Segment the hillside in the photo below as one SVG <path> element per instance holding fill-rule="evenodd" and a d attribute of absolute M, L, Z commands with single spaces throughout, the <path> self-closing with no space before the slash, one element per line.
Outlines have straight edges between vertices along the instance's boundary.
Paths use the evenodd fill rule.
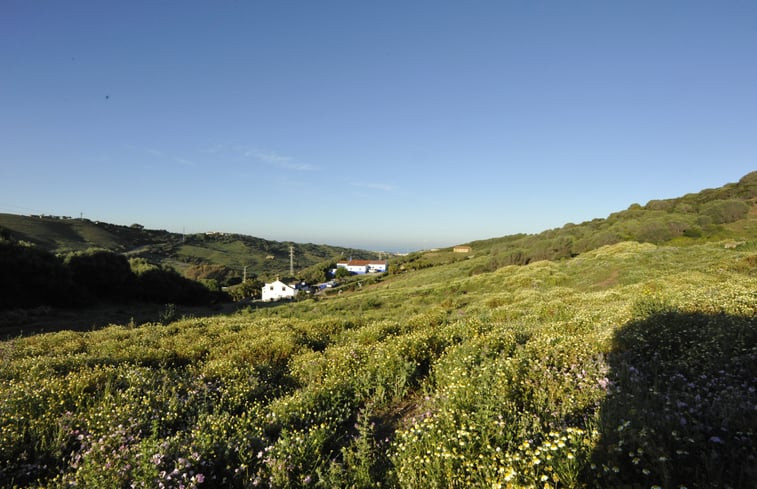
<path fill-rule="evenodd" d="M 507 265 L 521 265 L 540 260 L 557 260 L 572 257 L 600 247 L 625 241 L 647 242 L 659 245 L 685 246 L 707 242 L 726 240 L 741 241 L 757 234 L 757 171 L 747 174 L 735 183 L 729 183 L 716 189 L 707 189 L 680 197 L 661 200 L 653 200 L 643 205 L 633 204 L 623 211 L 616 212 L 605 218 L 598 218 L 578 224 L 568 223 L 562 227 L 531 235 L 519 234 L 477 241 L 468 243 L 474 256 L 488 255 L 489 259 L 480 263 L 470 273 L 480 273 L 494 270 Z M 394 272 L 418 269 L 463 259 L 471 256 L 452 253 L 451 249 L 432 252 L 418 252 L 395 261 Z"/>
<path fill-rule="evenodd" d="M 123 226 L 85 219 L 50 216 L 25 216 L 9 214 L 0 214 L 0 233 L 13 240 L 31 243 L 42 249 L 58 254 L 97 248 L 122 253 L 130 257 L 142 257 L 155 264 L 167 265 L 192 278 L 214 278 L 225 284 L 241 281 L 244 267 L 248 266 L 248 276 L 257 275 L 263 277 L 288 274 L 290 246 L 294 247 L 294 269 L 299 271 L 324 261 L 346 256 L 358 258 L 373 258 L 374 254 L 368 251 L 326 245 L 306 244 L 272 241 L 239 234 L 205 233 L 184 235 L 161 230 L 144 229 L 141 225 Z"/>
<path fill-rule="evenodd" d="M 346 289 L 343 293 L 211 318 L 185 318 L 168 324 L 116 325 L 90 332 L 63 331 L 0 342 L 0 487 L 371 488 L 647 488 L 714 487 L 750 489 L 757 478 L 757 378 L 757 235 L 752 205 L 747 212 L 731 222 L 700 224 L 702 235 L 658 243 L 623 240 L 552 260 L 531 259 L 526 264 L 490 264 L 498 249 L 526 236 L 502 238 L 490 247 L 474 242 L 471 255 L 444 250 L 416 254 L 397 262 L 397 271 Z M 693 215 L 703 215 L 709 201 L 728 200 L 752 201 L 754 195 L 703 200 Z M 666 219 L 648 204 L 633 219 Z M 629 215 L 595 223 L 612 230 Z"/>

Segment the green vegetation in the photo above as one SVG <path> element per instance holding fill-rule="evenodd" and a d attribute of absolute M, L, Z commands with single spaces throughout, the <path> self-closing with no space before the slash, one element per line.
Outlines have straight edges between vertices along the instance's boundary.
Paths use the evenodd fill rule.
<path fill-rule="evenodd" d="M 221 291 L 214 291 L 203 284 L 183 277 L 171 269 L 151 264 L 143 259 L 128 260 L 122 255 L 103 250 L 92 250 L 72 253 L 62 259 L 35 247 L 0 240 L 0 269 L 4 271 L 0 278 L 0 310 L 26 308 L 51 305 L 73 307 L 95 304 L 102 301 L 113 303 L 126 303 L 137 300 L 148 302 L 185 304 L 190 305 L 208 304 L 223 299 Z"/>
<path fill-rule="evenodd" d="M 272 278 L 289 270 L 289 246 L 294 246 L 295 270 L 303 270 L 326 261 L 334 262 L 339 256 L 352 256 L 356 258 L 374 258 L 372 252 L 325 245 L 301 244 L 271 241 L 244 235 L 223 233 L 202 233 L 185 235 L 159 230 L 148 230 L 137 224 L 124 226 L 67 217 L 45 216 L 23 216 L 0 213 L 0 241 L 24 242 L 61 256 L 94 248 L 124 254 L 130 258 L 143 258 L 164 268 L 172 268 L 191 280 L 213 279 L 223 286 L 241 283 L 244 267 L 248 267 L 248 275 Z"/>
<path fill-rule="evenodd" d="M 625 241 L 634 241 L 683 246 L 709 241 L 736 239 L 744 235 L 752 235 L 757 232 L 757 224 L 754 219 L 746 219 L 757 198 L 757 171 L 742 177 L 739 182 L 673 199 L 649 201 L 644 207 L 633 203 L 627 210 L 614 213 L 605 219 L 596 219 L 576 225 L 569 223 L 561 228 L 549 230 L 533 235 L 520 234 L 469 243 L 477 257 L 485 253 L 490 259 L 480 265 L 470 273 L 482 273 L 509 265 L 521 265 L 540 260 L 557 260 L 575 256 L 600 247 Z M 465 259 L 465 255 L 452 253 L 451 249 L 430 253 L 415 253 L 393 262 L 393 273 L 424 268 Z"/>
<path fill-rule="evenodd" d="M 68 331 L 16 338 L 0 344 L 0 487 L 341 488 L 608 488 L 753 487 L 757 476 L 756 414 L 757 394 L 757 237 L 752 203 L 745 213 L 729 203 L 713 212 L 744 216 L 685 244 L 626 241 L 601 246 L 561 260 L 492 265 L 492 250 L 516 245 L 525 255 L 534 252 L 519 236 L 491 242 L 487 251 L 475 243 L 471 257 L 444 250 L 406 257 L 401 273 L 352 279 L 332 295 L 211 318 L 178 319 L 168 306 L 158 322 L 141 326 L 119 325 L 82 333 Z M 683 203 L 675 200 L 651 205 L 675 208 Z M 668 212 L 630 208 L 628 212 Z M 690 205 L 705 206 L 692 196 Z"/>
<path fill-rule="evenodd" d="M 343 295 L 210 319 L 190 319 L 139 327 L 117 326 L 86 333 L 60 332 L 2 342 L 0 397 L 0 476 L 7 487 L 128 486 L 133 482 L 150 487 L 308 487 L 487 487 L 652 487 L 750 486 L 755 476 L 754 419 L 757 315 L 756 241 L 752 240 L 732 250 L 716 243 L 680 248 L 623 242 L 560 262 L 538 262 L 470 276 L 466 269 L 483 257 L 391 277 Z"/>

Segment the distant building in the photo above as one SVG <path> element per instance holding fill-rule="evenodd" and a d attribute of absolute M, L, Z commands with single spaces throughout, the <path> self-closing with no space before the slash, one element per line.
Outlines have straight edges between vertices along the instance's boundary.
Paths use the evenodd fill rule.
<path fill-rule="evenodd" d="M 337 268 L 345 268 L 350 272 L 354 274 L 379 273 L 387 272 L 388 262 L 385 260 L 350 260 L 348 261 L 337 262 Z"/>
<path fill-rule="evenodd" d="M 266 283 L 262 288 L 262 300 L 265 302 L 275 301 L 283 299 L 292 299 L 296 296 L 298 291 L 296 287 L 291 286 L 284 283 L 279 280 L 277 280 L 271 283 Z"/>
<path fill-rule="evenodd" d="M 453 252 L 458 253 L 470 253 L 472 250 L 470 246 L 456 246 L 453 248 Z"/>

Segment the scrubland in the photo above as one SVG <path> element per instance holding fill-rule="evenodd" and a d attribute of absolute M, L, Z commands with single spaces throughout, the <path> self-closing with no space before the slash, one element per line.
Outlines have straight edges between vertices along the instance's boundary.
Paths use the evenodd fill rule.
<path fill-rule="evenodd" d="M 60 332 L 13 339 L 0 343 L 0 487 L 176 488 L 330 487 L 357 488 L 633 488 L 752 488 L 757 478 L 757 378 L 757 242 L 747 241 L 732 249 L 717 241 L 678 248 L 624 241 L 558 261 L 537 261 L 480 272 L 490 258 L 484 255 L 381 278 L 344 294 L 212 318 L 185 318 L 168 324 L 114 325 L 94 332 Z"/>

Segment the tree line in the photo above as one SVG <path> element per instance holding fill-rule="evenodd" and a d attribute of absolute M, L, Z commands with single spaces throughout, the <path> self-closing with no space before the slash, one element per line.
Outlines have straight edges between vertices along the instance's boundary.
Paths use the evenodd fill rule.
<path fill-rule="evenodd" d="M 172 269 L 152 264 L 143 259 L 128 259 L 120 254 L 104 250 L 90 250 L 59 256 L 38 248 L 6 239 L 0 239 L 0 310 L 35 307 L 43 305 L 69 307 L 80 307 L 100 302 L 121 303 L 135 301 L 189 305 L 201 305 L 213 303 L 224 298 L 220 292 L 211 290 L 202 283 L 185 278 Z"/>

